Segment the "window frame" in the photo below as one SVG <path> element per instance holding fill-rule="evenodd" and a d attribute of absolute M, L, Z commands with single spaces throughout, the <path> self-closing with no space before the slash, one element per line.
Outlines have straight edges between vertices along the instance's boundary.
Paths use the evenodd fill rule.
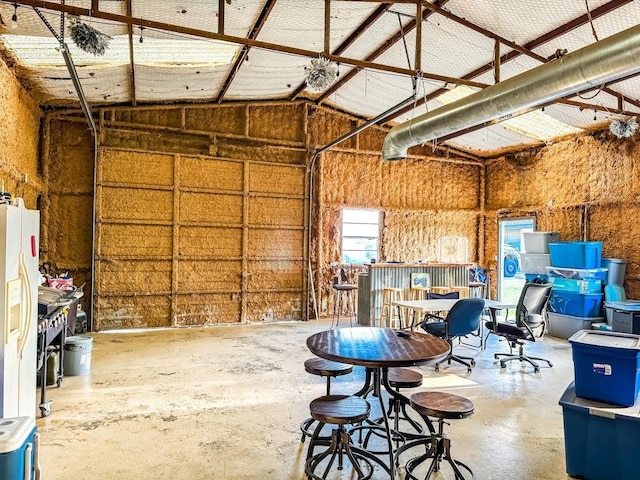
<path fill-rule="evenodd" d="M 381 234 L 382 216 L 382 211 L 374 209 L 343 207 L 341 211 L 341 229 L 340 233 L 341 237 L 340 249 L 341 247 L 340 257 L 342 264 L 348 264 L 363 265 L 370 262 L 371 259 L 378 260 L 379 258 Z M 345 225 L 353 226 L 351 225 L 376 226 L 376 236 L 374 237 L 369 234 L 363 235 L 345 235 Z M 375 223 L 368 221 L 345 221 L 345 212 L 366 212 L 377 215 L 377 220 Z M 362 240 L 365 242 L 374 240 L 376 245 L 375 253 L 372 249 L 345 249 L 345 241 L 350 239 L 355 240 Z M 367 258 L 364 262 L 359 259 L 352 262 L 353 258 L 345 257 L 345 252 L 363 252 Z"/>

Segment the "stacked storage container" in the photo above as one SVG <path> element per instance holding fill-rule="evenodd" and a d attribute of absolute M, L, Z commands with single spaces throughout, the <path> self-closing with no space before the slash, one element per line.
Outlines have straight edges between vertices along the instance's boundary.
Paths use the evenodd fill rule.
<path fill-rule="evenodd" d="M 563 410 L 566 468 L 569 476 L 593 480 L 625 479 L 637 478 L 640 471 L 640 458 L 637 454 L 637 440 L 640 436 L 640 406 L 637 401 L 640 388 L 640 336 L 631 334 L 588 330 L 581 330 L 570 337 L 574 367 L 575 379 L 566 390 L 559 402 Z"/>
<path fill-rule="evenodd" d="M 523 232 L 524 252 L 520 254 L 522 270 L 528 283 L 538 279 L 546 283 L 547 279 L 546 267 L 550 266 L 549 242 L 559 242 L 559 232 Z"/>
<path fill-rule="evenodd" d="M 549 281 L 553 283 L 553 287 L 549 303 L 548 312 L 550 334 L 554 336 L 567 339 L 581 329 L 589 329 L 594 322 L 602 322 L 601 310 L 603 297 L 602 288 L 607 275 L 607 268 L 601 268 L 602 253 L 602 242 L 559 242 L 549 244 L 551 267 L 546 268 Z"/>

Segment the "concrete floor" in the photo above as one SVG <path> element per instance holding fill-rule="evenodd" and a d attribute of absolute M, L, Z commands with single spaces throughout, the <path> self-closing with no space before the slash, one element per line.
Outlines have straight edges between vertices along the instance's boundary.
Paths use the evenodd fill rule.
<path fill-rule="evenodd" d="M 36 420 L 42 437 L 41 462 L 45 480 L 94 479 L 303 479 L 305 444 L 300 443 L 299 423 L 308 416 L 308 402 L 324 393 L 324 379 L 305 373 L 302 362 L 311 356 L 304 342 L 309 335 L 329 327 L 329 322 L 319 321 L 119 333 L 95 333 L 94 337 L 91 372 L 88 376 L 65 377 L 61 388 L 49 387 L 47 395 L 53 402 L 51 416 Z M 570 345 L 566 341 L 547 336 L 541 343 L 527 344 L 527 351 L 553 360 L 554 368 L 543 367 L 536 375 L 530 366 L 516 362 L 502 370 L 493 360 L 494 351 L 508 351 L 508 345 L 493 335 L 485 352 L 457 345 L 457 352 L 475 354 L 477 365 L 469 376 L 464 367 L 455 364 L 436 373 L 432 365 L 417 367 L 425 376 L 423 387 L 458 393 L 472 399 L 477 410 L 470 418 L 452 422 L 446 431 L 450 434 L 454 456 L 472 467 L 477 479 L 566 479 L 564 453 L 562 411 L 557 401 L 574 376 Z M 364 372 L 358 367 L 353 375 L 334 379 L 332 393 L 351 393 L 360 388 Z M 403 468 L 398 468 L 399 478 L 404 478 Z"/>

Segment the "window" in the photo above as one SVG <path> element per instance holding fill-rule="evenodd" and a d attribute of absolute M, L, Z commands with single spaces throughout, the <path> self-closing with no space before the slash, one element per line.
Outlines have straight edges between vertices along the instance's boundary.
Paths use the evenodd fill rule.
<path fill-rule="evenodd" d="M 378 259 L 379 230 L 380 216 L 379 210 L 342 209 L 342 263 L 360 264 L 369 263 L 371 259 Z"/>

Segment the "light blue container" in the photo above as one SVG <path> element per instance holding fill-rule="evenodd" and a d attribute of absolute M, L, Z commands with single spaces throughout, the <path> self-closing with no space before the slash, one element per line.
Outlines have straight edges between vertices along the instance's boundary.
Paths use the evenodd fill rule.
<path fill-rule="evenodd" d="M 553 288 L 556 290 L 579 293 L 585 294 L 586 293 L 602 293 L 602 280 L 579 280 L 556 277 L 551 277 L 550 281 L 553 283 Z"/>
<path fill-rule="evenodd" d="M 549 243 L 549 248 L 551 260 L 551 266 L 565 268 L 588 269 L 600 268 L 602 257 L 602 241 L 592 241 L 590 242 L 567 242 Z"/>

